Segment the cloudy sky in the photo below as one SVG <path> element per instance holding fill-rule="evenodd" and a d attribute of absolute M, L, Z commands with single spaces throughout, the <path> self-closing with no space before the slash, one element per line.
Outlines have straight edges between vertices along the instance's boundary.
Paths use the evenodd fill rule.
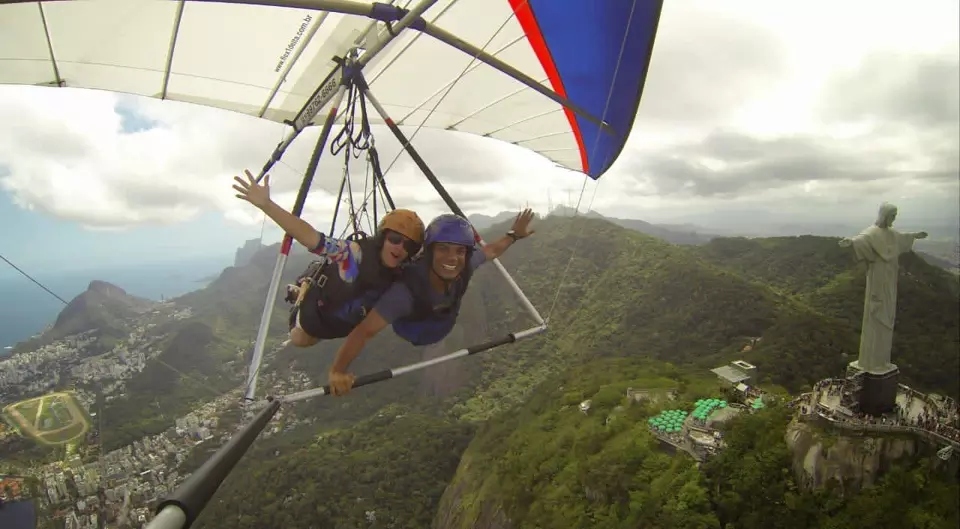
<path fill-rule="evenodd" d="M 868 226 L 884 199 L 900 206 L 899 227 L 910 230 L 955 223 L 960 201 L 960 58 L 956 0 L 804 2 L 667 0 L 640 110 L 626 149 L 608 174 L 586 186 L 582 205 L 606 215 L 660 222 L 693 222 L 707 227 L 780 222 Z M 78 268 L 230 253 L 245 240 L 259 236 L 263 217 L 230 190 L 232 175 L 261 167 L 285 131 L 280 125 L 214 109 L 94 91 L 0 86 L 0 252 L 29 269 Z M 576 202 L 585 179 L 516 146 L 457 133 L 421 129 L 414 141 L 465 212 L 492 214 L 529 205 L 543 212 L 549 203 Z M 390 169 L 391 191 L 398 205 L 416 208 L 426 220 L 443 210 L 441 200 L 404 155 Z M 272 173 L 274 199 L 283 206 L 291 206 L 316 130 L 304 133 Z M 303 216 L 323 229 L 328 226 L 342 166 L 326 159 Z M 375 130 L 384 166 L 390 165 L 399 149 L 386 130 Z M 279 240 L 279 230 L 267 228 L 267 243 Z"/>

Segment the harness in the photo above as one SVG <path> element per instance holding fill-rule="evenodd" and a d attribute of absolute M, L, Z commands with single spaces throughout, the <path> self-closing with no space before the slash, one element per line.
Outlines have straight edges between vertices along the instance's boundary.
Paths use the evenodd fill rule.
<path fill-rule="evenodd" d="M 329 339 L 344 337 L 364 318 L 379 298 L 394 281 L 397 277 L 397 273 L 381 265 L 378 253 L 382 244 L 381 237 L 370 237 L 360 231 L 351 235 L 346 239 L 359 244 L 362 253 L 357 276 L 354 282 L 348 283 L 341 278 L 338 268 L 340 264 L 324 258 L 311 262 L 304 273 L 296 280 L 301 289 L 294 303 L 296 310 L 302 310 L 305 300 L 310 310 L 316 310 L 324 324 L 325 335 L 316 337 Z"/>
<path fill-rule="evenodd" d="M 428 345 L 439 342 L 451 331 L 457 320 L 462 301 L 472 276 L 472 271 L 469 266 L 469 254 L 467 258 L 467 265 L 456 280 L 450 286 L 453 301 L 449 306 L 435 307 L 431 300 L 432 289 L 429 278 L 432 256 L 432 252 L 425 252 L 404 269 L 402 280 L 411 293 L 413 302 L 413 310 L 411 314 L 393 321 L 393 329 L 396 334 L 416 346 Z"/>

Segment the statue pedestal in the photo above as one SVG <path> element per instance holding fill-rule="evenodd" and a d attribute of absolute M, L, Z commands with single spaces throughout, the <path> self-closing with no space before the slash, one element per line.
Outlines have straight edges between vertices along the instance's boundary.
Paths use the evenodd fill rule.
<path fill-rule="evenodd" d="M 852 370 L 860 371 L 861 380 L 859 394 L 859 410 L 866 414 L 875 416 L 893 411 L 896 401 L 898 386 L 899 368 L 893 363 L 879 369 L 864 370 L 859 366 L 859 362 L 855 361 L 849 364 Z"/>

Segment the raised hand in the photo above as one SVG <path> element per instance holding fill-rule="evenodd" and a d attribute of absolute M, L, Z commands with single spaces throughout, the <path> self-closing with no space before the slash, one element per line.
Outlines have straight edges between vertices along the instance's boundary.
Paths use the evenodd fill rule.
<path fill-rule="evenodd" d="M 535 230 L 529 228 L 529 224 L 534 216 L 532 209 L 528 208 L 519 213 L 512 227 L 512 229 L 517 237 L 522 238 L 526 237 L 535 233 Z"/>
<path fill-rule="evenodd" d="M 268 205 L 271 201 L 269 188 L 270 174 L 265 175 L 262 185 L 255 182 L 255 179 L 249 170 L 244 170 L 248 181 L 244 181 L 240 176 L 235 176 L 234 179 L 237 183 L 232 186 L 238 193 L 236 197 L 246 201 L 261 209 Z"/>

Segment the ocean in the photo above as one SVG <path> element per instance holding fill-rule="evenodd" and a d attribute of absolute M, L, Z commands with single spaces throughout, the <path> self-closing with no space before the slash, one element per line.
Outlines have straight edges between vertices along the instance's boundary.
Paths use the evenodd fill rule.
<path fill-rule="evenodd" d="M 52 291 L 67 301 L 85 291 L 92 280 L 106 281 L 123 288 L 128 294 L 154 300 L 174 297 L 203 288 L 226 267 L 232 265 L 232 256 L 195 259 L 190 261 L 152 264 L 145 267 L 98 270 L 49 276 L 37 272 L 34 277 Z M 5 347 L 11 346 L 32 336 L 54 322 L 64 304 L 23 276 L 5 274 L 0 280 L 0 357 L 10 353 Z"/>

